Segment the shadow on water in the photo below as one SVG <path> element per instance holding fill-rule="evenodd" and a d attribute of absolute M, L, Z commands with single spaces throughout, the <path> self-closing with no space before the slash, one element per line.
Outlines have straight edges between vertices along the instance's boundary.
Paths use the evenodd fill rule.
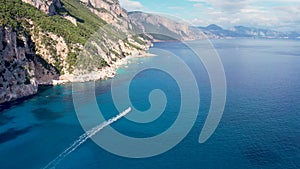
<path fill-rule="evenodd" d="M 21 106 L 21 104 L 34 98 L 40 95 L 44 92 L 52 88 L 52 86 L 39 86 L 38 91 L 38 93 L 34 95 L 29 96 L 18 99 L 8 102 L 0 104 L 0 114 L 4 111 L 13 107 L 17 106 Z"/>
<path fill-rule="evenodd" d="M 4 125 L 13 120 L 14 118 L 15 117 L 11 117 L 4 115 L 6 114 L 1 114 L 0 112 L 0 126 Z"/>
<path fill-rule="evenodd" d="M 64 115 L 64 113 L 62 112 L 55 112 L 47 108 L 38 108 L 36 109 L 31 111 L 37 120 L 43 121 L 44 120 L 49 121 L 58 119 L 63 117 Z"/>
<path fill-rule="evenodd" d="M 27 101 L 31 99 L 37 95 L 32 95 L 30 96 L 24 97 L 16 100 L 0 104 L 0 114 L 4 111 L 13 107 L 18 106 L 19 106 L 26 101 Z"/>
<path fill-rule="evenodd" d="M 33 127 L 26 127 L 26 128 L 18 130 L 14 128 L 9 129 L 5 132 L 0 134 L 0 144 L 7 142 L 11 140 L 13 140 L 22 135 L 28 133 L 31 129 Z"/>

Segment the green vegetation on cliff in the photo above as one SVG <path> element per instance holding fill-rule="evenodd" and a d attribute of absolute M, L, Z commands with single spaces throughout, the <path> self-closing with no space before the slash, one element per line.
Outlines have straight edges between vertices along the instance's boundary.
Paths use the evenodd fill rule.
<path fill-rule="evenodd" d="M 30 29 L 34 27 L 35 28 L 33 33 L 37 36 L 39 31 L 46 32 L 50 32 L 55 34 L 64 38 L 64 39 L 68 45 L 78 43 L 84 45 L 91 36 L 94 33 L 102 26 L 107 23 L 93 13 L 83 4 L 77 0 L 62 0 L 64 8 L 55 8 L 59 15 L 50 16 L 42 12 L 33 6 L 29 4 L 25 3 L 20 0 L 0 0 L 0 27 L 11 27 L 15 31 L 19 33 L 25 33 L 30 35 Z M 55 42 L 48 38 L 46 42 L 45 37 L 41 37 L 42 42 L 49 49 L 50 53 L 54 59 L 54 66 L 61 70 L 62 70 L 62 66 L 59 60 L 59 56 L 56 55 Z M 71 73 L 72 72 L 72 68 L 76 63 L 76 58 L 78 54 L 78 49 L 75 49 L 69 53 L 66 60 L 69 65 L 68 71 Z M 69 21 L 63 18 L 64 15 L 68 15 L 73 17 L 77 20 L 77 25 L 75 25 Z M 32 21 L 34 25 L 29 24 Z"/>
<path fill-rule="evenodd" d="M 61 36 L 65 39 L 67 43 L 77 43 L 84 44 L 90 36 L 102 26 L 106 23 L 103 20 L 91 12 L 86 8 L 79 1 L 75 0 L 61 0 L 65 8 L 57 9 L 60 14 L 67 14 L 73 16 L 77 19 L 77 26 L 73 24 L 69 21 L 58 15 L 50 16 L 40 11 L 34 7 L 29 4 L 25 3 L 20 0 L 1 0 L 0 11 L 0 25 L 12 27 L 15 31 L 25 31 L 30 26 L 28 22 L 29 20 L 33 21 L 36 26 L 45 31 L 51 32 L 57 35 Z"/>
<path fill-rule="evenodd" d="M 56 14 L 51 16 L 41 11 L 32 5 L 18 0 L 0 0 L 0 27 L 12 28 L 19 35 L 24 35 L 35 43 L 31 46 L 36 48 L 32 49 L 61 72 L 59 74 L 72 73 L 80 57 L 87 57 L 81 53 L 88 55 L 88 58 L 92 58 L 92 62 L 88 62 L 82 59 L 85 62 L 90 64 L 82 64 L 89 66 L 92 64 L 95 69 L 99 69 L 113 63 L 117 58 L 121 58 L 131 54 L 135 50 L 144 50 L 143 47 L 148 43 L 137 35 L 129 37 L 129 34 L 133 34 L 132 30 L 127 30 L 126 27 L 128 27 L 126 18 L 116 18 L 116 24 L 107 24 L 103 19 L 93 12 L 96 8 L 84 3 L 79 0 L 59 0 L 62 5 L 54 6 L 55 10 L 49 7 L 49 11 Z M 107 13 L 107 16 L 113 16 L 110 14 L 117 11 L 113 10 Z M 42 0 L 38 0 L 47 6 L 48 4 Z M 104 1 L 102 2 L 111 5 L 109 2 Z M 87 54 L 81 50 L 88 50 Z"/>
<path fill-rule="evenodd" d="M 40 11 L 34 7 L 30 5 L 19 0 L 9 0 L 5 2 L 5 0 L 1 0 L 3 5 L 0 6 L 1 15 L 0 18 L 0 22 L 1 26 L 7 27 L 11 27 L 17 31 L 29 31 L 25 28 L 30 28 L 29 20 L 33 21 L 36 26 L 43 30 L 54 33 L 58 35 L 63 37 L 67 42 L 84 43 L 89 35 L 71 23 L 70 21 L 66 20 L 59 16 L 49 16 Z"/>
<path fill-rule="evenodd" d="M 84 4 L 83 4 L 77 0 L 61 0 L 61 1 L 64 5 L 64 10 L 71 16 L 75 17 L 77 20 L 78 28 L 84 33 L 89 35 L 88 37 L 98 30 L 99 28 L 106 24 L 106 22 L 104 21 L 95 14 L 85 7 L 84 8 Z M 62 14 L 64 13 L 59 12 Z"/>

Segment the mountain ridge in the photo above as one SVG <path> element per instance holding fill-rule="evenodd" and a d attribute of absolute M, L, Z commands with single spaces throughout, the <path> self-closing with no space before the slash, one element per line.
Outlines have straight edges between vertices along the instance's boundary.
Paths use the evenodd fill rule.
<path fill-rule="evenodd" d="M 181 22 L 162 16 L 154 14 L 151 14 L 139 11 L 133 11 L 128 13 L 130 19 L 137 23 L 140 32 L 144 33 L 148 31 L 148 34 L 155 32 L 167 35 L 170 39 L 155 35 L 149 37 L 153 41 L 160 41 L 181 40 L 185 41 L 186 40 L 211 39 L 218 39 L 241 38 L 259 38 L 276 39 L 274 38 L 283 39 L 300 39 L 300 33 L 294 32 L 283 32 L 275 31 L 267 29 L 254 28 L 242 26 L 235 26 L 231 29 L 224 29 L 218 25 L 214 24 L 209 25 L 205 27 L 199 26 L 195 26 L 191 25 Z"/>
<path fill-rule="evenodd" d="M 203 31 L 207 31 L 216 35 L 220 38 L 255 38 L 280 39 L 299 39 L 300 37 L 300 33 L 292 32 L 283 32 L 266 29 L 252 27 L 248 27 L 239 25 L 240 26 L 234 26 L 233 28 L 229 29 L 224 29 L 216 24 L 212 24 L 205 27 L 203 27 L 199 26 L 198 28 Z"/>
<path fill-rule="evenodd" d="M 133 12 L 129 12 L 128 15 L 131 20 L 137 25 L 137 32 L 139 32 L 142 34 L 148 34 L 148 37 L 153 41 L 180 41 L 180 40 L 184 41 L 191 40 L 204 39 L 204 37 L 209 35 L 204 35 L 200 30 L 185 23 L 180 22 L 172 20 L 163 16 L 141 12 L 139 11 L 135 11 Z"/>

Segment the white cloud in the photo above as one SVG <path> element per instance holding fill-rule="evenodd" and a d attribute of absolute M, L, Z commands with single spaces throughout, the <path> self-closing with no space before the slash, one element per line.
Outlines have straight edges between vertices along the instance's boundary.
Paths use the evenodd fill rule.
<path fill-rule="evenodd" d="M 196 25 L 206 25 L 214 23 L 222 26 L 226 28 L 229 28 L 235 25 L 241 25 L 273 29 L 278 30 L 284 29 L 287 30 L 300 30 L 300 0 L 187 0 L 195 3 L 196 8 L 198 3 L 205 4 L 209 4 L 209 7 L 201 6 L 200 10 L 195 9 L 198 13 L 196 18 L 192 21 Z M 277 2 L 277 6 L 273 7 Z"/>
<path fill-rule="evenodd" d="M 207 0 L 207 3 L 213 6 L 214 8 L 219 9 L 226 12 L 234 12 L 238 11 L 243 8 L 247 5 L 247 0 L 224 0 L 220 1 L 212 0 Z"/>
<path fill-rule="evenodd" d="M 142 10 L 144 8 L 142 4 L 140 2 L 131 0 L 119 0 L 122 7 L 129 11 L 133 11 Z"/>

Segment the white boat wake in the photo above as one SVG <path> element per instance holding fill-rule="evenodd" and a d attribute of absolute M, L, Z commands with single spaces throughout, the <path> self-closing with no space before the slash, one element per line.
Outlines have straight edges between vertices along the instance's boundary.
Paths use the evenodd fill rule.
<path fill-rule="evenodd" d="M 46 166 L 42 169 L 52 169 L 56 167 L 64 158 L 74 151 L 82 144 L 88 139 L 95 135 L 97 133 L 104 128 L 109 125 L 117 121 L 128 114 L 131 110 L 131 107 L 130 107 L 118 115 L 114 117 L 91 129 L 82 135 L 76 140 L 75 140 L 71 146 L 66 149 L 52 161 Z"/>

